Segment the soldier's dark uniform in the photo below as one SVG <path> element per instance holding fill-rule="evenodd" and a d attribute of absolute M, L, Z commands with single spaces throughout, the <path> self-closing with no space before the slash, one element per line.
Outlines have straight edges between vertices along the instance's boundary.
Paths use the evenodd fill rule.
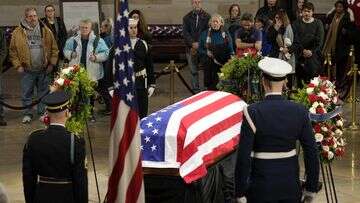
<path fill-rule="evenodd" d="M 247 203 L 296 203 L 300 202 L 301 194 L 301 189 L 299 179 L 299 170 L 298 157 L 296 154 L 296 141 L 299 140 L 302 146 L 304 153 L 304 159 L 307 178 L 305 189 L 309 192 L 316 193 L 318 188 L 319 163 L 317 147 L 309 118 L 309 113 L 307 109 L 301 105 L 289 101 L 282 97 L 280 93 L 271 93 L 265 97 L 264 101 L 250 105 L 247 109 L 248 115 L 251 118 L 250 123 L 244 115 L 241 131 L 241 137 L 238 149 L 237 160 L 235 174 L 235 190 L 237 199 L 246 195 Z M 252 130 L 254 126 L 256 130 Z"/>
<path fill-rule="evenodd" d="M 37 130 L 31 133 L 24 148 L 23 155 L 23 180 L 24 192 L 26 203 L 83 203 L 88 202 L 87 179 L 87 171 L 85 167 L 85 143 L 84 139 L 73 135 L 60 124 L 51 124 L 47 129 Z M 56 98 L 52 102 L 57 100 L 61 101 L 65 100 L 62 95 L 48 95 Z M 48 104 L 45 96 L 44 103 Z"/>
<path fill-rule="evenodd" d="M 135 74 L 135 83 L 137 96 L 138 100 L 139 114 L 140 118 L 146 117 L 148 112 L 148 88 L 152 86 L 155 87 L 155 82 L 153 62 L 152 61 L 149 48 L 144 40 L 137 38 L 135 44 L 133 45 L 134 59 L 134 66 L 133 66 Z"/>

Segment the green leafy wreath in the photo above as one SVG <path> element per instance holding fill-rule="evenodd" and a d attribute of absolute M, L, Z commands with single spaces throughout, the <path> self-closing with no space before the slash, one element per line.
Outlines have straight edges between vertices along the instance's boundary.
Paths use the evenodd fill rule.
<path fill-rule="evenodd" d="M 229 60 L 221 69 L 221 73 L 219 73 L 219 83 L 217 84 L 217 88 L 222 91 L 228 92 L 237 95 L 242 98 L 246 98 L 251 101 L 258 100 L 260 95 L 260 82 L 259 84 L 260 76 L 260 70 L 258 67 L 258 63 L 261 59 L 261 56 L 257 55 L 252 55 L 248 54 L 243 57 L 239 58 L 235 57 Z M 248 87 L 249 81 L 251 85 L 250 92 Z"/>
<path fill-rule="evenodd" d="M 65 91 L 71 95 L 70 101 L 71 117 L 67 120 L 66 124 L 66 128 L 71 132 L 77 135 L 81 135 L 86 127 L 86 121 L 90 118 L 92 106 L 90 104 L 90 98 L 95 92 L 94 88 L 97 83 L 89 79 L 88 74 L 84 67 L 78 65 L 74 65 L 74 66 L 62 69 L 57 77 L 54 81 L 50 88 L 51 91 Z"/>

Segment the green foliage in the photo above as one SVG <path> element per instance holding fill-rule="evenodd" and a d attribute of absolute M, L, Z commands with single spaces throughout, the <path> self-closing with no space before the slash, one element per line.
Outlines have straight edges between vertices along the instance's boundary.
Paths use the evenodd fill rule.
<path fill-rule="evenodd" d="M 69 85 L 64 85 L 64 91 L 68 92 L 71 96 L 70 101 L 72 115 L 70 119 L 66 123 L 66 128 L 71 132 L 75 134 L 79 135 L 83 133 L 86 126 L 86 121 L 91 117 L 91 111 L 90 98 L 94 93 L 94 88 L 96 83 L 90 80 L 86 71 L 82 66 L 78 71 L 71 72 L 63 76 L 62 77 L 67 79 L 71 81 Z"/>
<path fill-rule="evenodd" d="M 257 65 L 261 57 L 257 55 L 256 56 L 248 55 L 241 58 L 236 58 L 238 57 L 233 58 L 226 63 L 221 69 L 221 73 L 219 75 L 219 83 L 217 84 L 217 88 L 222 91 L 228 92 L 243 97 L 244 93 L 247 89 L 248 79 L 253 78 L 257 79 L 258 85 L 259 87 L 259 79 L 260 71 Z M 258 98 L 258 95 L 249 95 L 248 99 L 253 100 L 254 98 Z"/>
<path fill-rule="evenodd" d="M 306 91 L 306 88 L 301 88 L 303 89 L 298 89 L 296 94 L 292 94 L 291 97 L 291 99 L 297 103 L 303 104 L 308 110 L 311 106 L 310 102 L 308 98 L 308 95 Z"/>

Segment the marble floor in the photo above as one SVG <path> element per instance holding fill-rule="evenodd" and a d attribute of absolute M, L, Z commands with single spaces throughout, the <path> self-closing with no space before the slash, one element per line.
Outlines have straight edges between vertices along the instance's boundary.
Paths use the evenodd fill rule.
<path fill-rule="evenodd" d="M 30 125 L 21 124 L 22 117 L 21 112 L 6 109 L 6 119 L 9 125 L 5 127 L 0 127 L 0 181 L 6 188 L 12 203 L 24 202 L 21 176 L 22 150 L 28 134 L 35 129 L 44 127 L 36 118 Z M 355 132 L 347 130 L 345 134 L 348 143 L 345 156 L 341 159 L 335 161 L 332 168 L 336 185 L 338 200 L 342 203 L 360 203 L 360 131 Z M 99 184 L 99 188 L 102 200 L 104 197 L 107 189 L 108 167 L 107 163 L 108 161 L 109 123 L 110 117 L 103 117 L 99 115 L 96 123 L 90 123 L 90 133 Z M 12 71 L 8 71 L 3 76 L 3 89 L 5 93 L 6 102 L 13 104 L 20 105 L 19 79 L 19 75 Z M 157 83 L 158 87 L 155 94 L 150 100 L 150 113 L 169 105 L 169 76 L 162 76 Z M 93 166 L 89 164 L 89 202 L 98 202 L 93 170 Z M 174 80 L 176 85 L 175 98 L 177 101 L 190 95 L 178 79 Z M 315 202 L 326 202 L 324 191 L 323 189 L 318 195 Z M 349 104 L 345 104 L 345 117 L 349 122 L 351 109 Z M 189 78 L 188 70 L 183 71 L 185 78 Z M 165 66 L 162 64 L 157 64 L 157 69 Z M 357 113 L 358 121 L 360 118 L 360 113 Z M 96 105 L 98 109 L 102 108 L 100 105 Z"/>

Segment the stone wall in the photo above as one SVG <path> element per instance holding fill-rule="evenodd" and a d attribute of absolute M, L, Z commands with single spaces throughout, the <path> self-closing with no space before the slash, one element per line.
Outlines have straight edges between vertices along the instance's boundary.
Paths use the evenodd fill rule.
<path fill-rule="evenodd" d="M 190 0 L 129 0 L 130 4 L 130 9 L 142 9 L 149 24 L 176 24 L 182 22 L 182 17 L 191 9 Z M 51 3 L 57 6 L 57 13 L 59 10 L 59 0 L 0 0 L 0 26 L 9 25 L 17 25 L 21 17 L 23 17 L 23 12 L 25 7 L 33 6 L 37 8 L 39 16 L 43 16 L 43 7 L 46 5 Z M 259 6 L 259 3 L 264 1 L 256 0 L 203 0 L 203 7 L 210 13 L 219 13 L 226 16 L 229 5 L 235 2 L 240 3 L 242 12 L 250 12 L 255 13 Z M 333 5 L 334 0 L 313 0 L 317 13 L 326 13 Z M 106 17 L 112 16 L 113 10 L 113 0 L 99 0 L 102 5 L 102 10 Z"/>

